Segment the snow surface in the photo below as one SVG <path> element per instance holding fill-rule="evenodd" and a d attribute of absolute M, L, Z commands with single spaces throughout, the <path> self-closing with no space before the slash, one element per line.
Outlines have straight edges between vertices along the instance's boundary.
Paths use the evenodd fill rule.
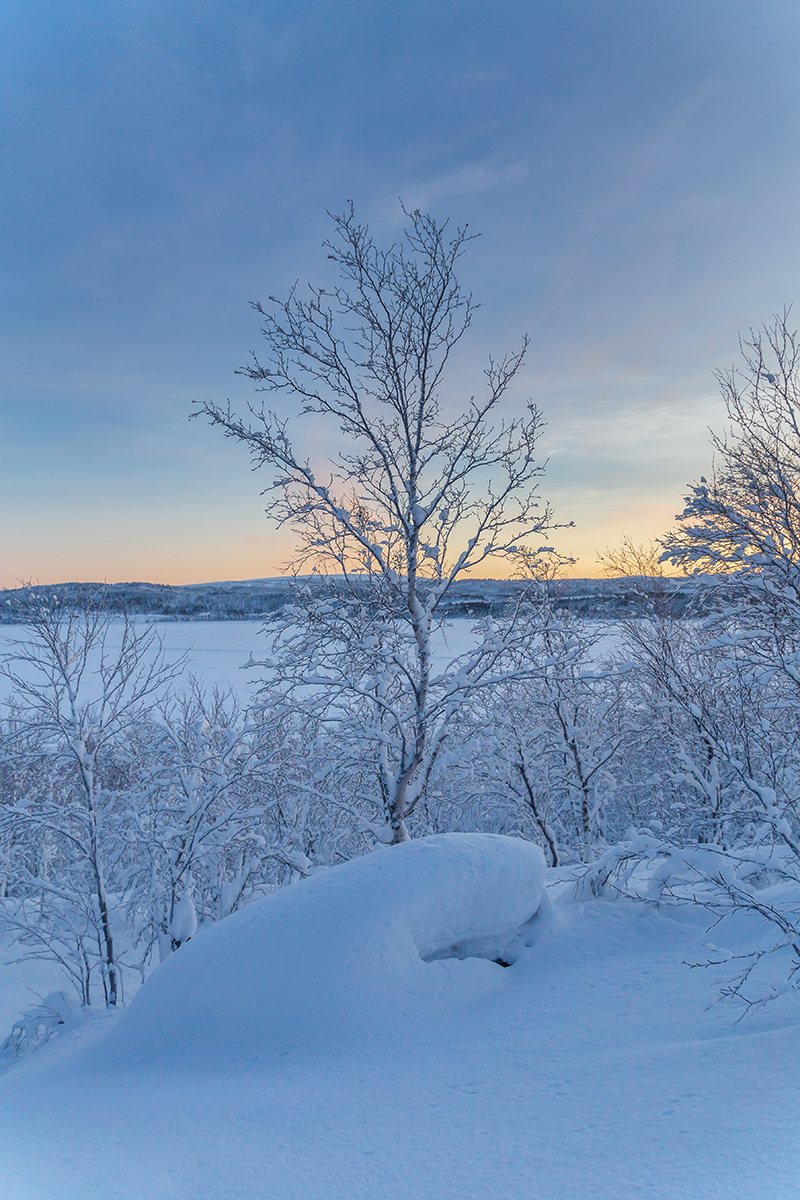
<path fill-rule="evenodd" d="M 429 960 L 471 953 L 493 960 L 504 953 L 538 910 L 543 893 L 545 870 L 542 850 L 527 841 L 495 835 L 444 834 L 382 849 L 310 877 L 261 899 L 207 929 L 157 969 L 137 995 L 103 1052 L 116 1062 L 147 1062 L 169 1058 L 191 1061 L 224 1055 L 228 1061 L 250 1059 L 255 1052 L 284 1053 L 289 1048 L 308 1057 L 341 1045 L 344 1039 L 376 1037 L 390 1025 L 402 1026 L 410 1010 L 436 1003 L 444 977 Z"/>
<path fill-rule="evenodd" d="M 703 957 L 707 918 L 698 907 L 659 908 L 626 900 L 577 900 L 565 872 L 548 872 L 552 903 L 543 903 L 518 943 L 508 970 L 484 958 L 422 960 L 460 945 L 488 954 L 531 914 L 541 882 L 540 861 L 523 841 L 472 835 L 453 835 L 384 850 L 303 881 L 201 933 L 156 970 L 120 1021 L 102 1014 L 5 1071 L 0 1084 L 0 1195 L 3 1200 L 551 1200 L 795 1200 L 800 1190 L 800 1017 L 796 997 L 785 997 L 737 1025 L 732 1009 L 703 1006 L 712 986 L 707 973 L 682 964 Z"/>
<path fill-rule="evenodd" d="M 66 977 L 58 964 L 49 960 L 25 959 L 26 947 L 11 944 L 9 938 L 0 931 L 0 1046 L 19 1015 L 41 1001 L 50 991 L 67 988 Z"/>
<path fill-rule="evenodd" d="M 216 686 L 223 690 L 230 689 L 244 701 L 250 698 L 261 674 L 258 668 L 246 668 L 245 664 L 252 658 L 256 660 L 265 653 L 264 621 L 153 621 L 162 640 L 167 661 L 172 662 L 186 656 L 186 674 L 195 676 L 209 688 Z M 456 618 L 448 622 L 434 635 L 434 661 L 442 666 L 452 658 L 467 652 L 475 646 L 475 619 Z M 0 655 L 13 650 L 12 641 L 25 638 L 25 627 L 0 624 Z M 619 639 L 617 633 L 606 633 L 594 655 L 599 658 L 617 648 Z M 6 700 L 11 690 L 7 681 L 0 677 L 0 700 Z M 113 624 L 109 646 L 115 648 Z"/>
<path fill-rule="evenodd" d="M 209 688 L 216 686 L 224 690 L 230 689 L 243 698 L 251 696 L 256 672 L 242 668 L 252 654 L 256 659 L 263 646 L 263 621 L 243 621 L 153 622 L 163 642 L 167 662 L 174 662 L 186 656 L 186 674 L 195 676 Z M 0 654 L 12 652 L 14 640 L 24 640 L 26 632 L 23 626 L 3 625 L 0 629 Z M 0 677 L 0 699 L 6 699 L 12 690 L 8 682 Z M 114 636 L 115 627 L 121 629 L 120 622 L 112 622 L 109 641 L 111 651 L 119 645 Z"/>

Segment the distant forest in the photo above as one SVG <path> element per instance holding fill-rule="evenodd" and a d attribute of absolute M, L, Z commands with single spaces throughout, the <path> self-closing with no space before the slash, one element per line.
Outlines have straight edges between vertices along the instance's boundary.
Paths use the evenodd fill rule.
<path fill-rule="evenodd" d="M 105 611 L 134 616 L 149 616 L 167 620 L 251 620 L 275 613 L 291 602 L 295 587 L 324 582 L 313 577 L 296 580 L 280 577 L 245 581 L 216 582 L 175 586 L 142 582 L 108 584 L 72 582 L 24 589 L 28 596 L 31 590 L 64 603 L 95 604 L 101 594 Z M 681 617 L 690 605 L 696 615 L 709 580 L 699 577 L 650 580 L 637 577 L 606 579 L 565 579 L 549 584 L 555 607 L 590 619 L 641 615 L 646 609 L 650 585 L 656 585 L 671 616 Z M 442 607 L 443 616 L 468 618 L 497 613 L 528 583 L 520 581 L 482 579 L 456 581 Z M 23 589 L 8 589 L 2 593 L 0 624 L 14 624 L 18 619 L 16 599 L 22 595 Z"/>

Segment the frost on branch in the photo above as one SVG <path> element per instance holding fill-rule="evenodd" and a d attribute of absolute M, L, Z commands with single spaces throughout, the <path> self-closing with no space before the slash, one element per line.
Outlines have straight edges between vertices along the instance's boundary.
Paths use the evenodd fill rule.
<path fill-rule="evenodd" d="M 429 791 L 430 780 L 457 713 L 505 676 L 526 673 L 511 662 L 524 637 L 519 610 L 477 642 L 473 654 L 434 669 L 432 643 L 441 625 L 441 605 L 457 580 L 468 573 L 510 569 L 533 577 L 552 553 L 532 549 L 552 527 L 552 513 L 537 495 L 543 467 L 535 455 L 543 419 L 533 403 L 520 415 L 501 415 L 528 344 L 487 362 L 481 388 L 459 412 L 444 401 L 449 362 L 470 326 L 475 305 L 458 281 L 456 268 L 473 235 L 412 211 L 400 243 L 381 250 L 351 208 L 333 219 L 335 235 L 327 247 L 340 281 L 330 290 L 316 287 L 255 307 L 263 320 L 266 362 L 255 357 L 244 372 L 265 391 L 296 401 L 299 421 L 313 413 L 315 441 L 326 420 L 332 455 L 324 473 L 293 446 L 286 417 L 252 405 L 247 420 L 209 401 L 197 411 L 249 449 L 254 467 L 274 471 L 267 514 L 296 533 L 298 548 L 294 568 L 328 580 L 299 593 L 296 605 L 274 624 L 265 702 L 314 711 L 314 716 L 340 725 L 343 735 L 373 749 L 372 803 L 398 844 L 409 837 L 408 823 Z"/>

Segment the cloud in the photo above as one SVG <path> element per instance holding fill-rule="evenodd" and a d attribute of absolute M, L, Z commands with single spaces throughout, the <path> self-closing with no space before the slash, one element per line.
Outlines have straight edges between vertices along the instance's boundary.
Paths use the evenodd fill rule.
<path fill-rule="evenodd" d="M 510 186 L 526 178 L 530 170 L 523 161 L 516 161 L 503 164 L 490 159 L 467 163 L 452 171 L 403 187 L 401 197 L 407 209 L 428 209 L 437 202 L 446 198 L 487 192 L 496 189 Z"/>

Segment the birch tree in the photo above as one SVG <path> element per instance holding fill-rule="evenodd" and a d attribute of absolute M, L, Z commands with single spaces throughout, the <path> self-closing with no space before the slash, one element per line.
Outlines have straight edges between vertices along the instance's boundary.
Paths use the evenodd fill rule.
<path fill-rule="evenodd" d="M 676 530 L 664 540 L 664 558 L 686 570 L 706 571 L 719 580 L 721 615 L 715 643 L 746 688 L 762 692 L 762 716 L 767 728 L 785 727 L 787 711 L 793 712 L 789 725 L 797 730 L 800 700 L 800 340 L 791 327 L 789 309 L 768 325 L 740 340 L 741 364 L 717 374 L 730 423 L 726 431 L 711 436 L 716 458 L 713 474 L 692 485 Z M 755 813 L 800 858 L 800 797 L 793 772 L 781 772 L 788 785 L 777 789 L 768 769 L 774 755 L 760 753 L 766 769 L 756 769 L 744 754 L 729 755 L 730 765 L 748 791 Z M 751 721 L 754 736 L 759 726 Z"/>
<path fill-rule="evenodd" d="M 216 690 L 207 694 L 195 680 L 185 692 L 161 699 L 146 722 L 140 722 L 130 733 L 139 741 L 142 764 L 140 797 L 132 815 L 134 856 L 125 878 L 126 902 L 136 937 L 157 945 L 162 959 L 194 934 L 199 920 L 215 920 L 235 910 L 252 889 L 253 880 L 261 878 L 266 861 L 280 853 L 264 838 L 269 810 L 276 801 L 268 799 L 265 780 L 274 761 L 263 731 L 254 726 L 232 696 Z"/>
<path fill-rule="evenodd" d="M 661 560 L 706 577 L 703 619 L 680 624 L 667 618 L 627 623 L 627 647 L 637 662 L 642 710 L 650 708 L 670 765 L 660 768 L 684 803 L 664 837 L 640 836 L 612 851 L 586 875 L 589 888 L 596 891 L 614 873 L 631 881 L 643 857 L 647 861 L 647 899 L 697 900 L 715 914 L 715 925 L 744 912 L 754 918 L 753 931 L 772 931 L 738 955 L 712 947 L 706 965 L 728 966 L 735 972 L 722 984 L 721 997 L 756 1007 L 799 985 L 800 935 L 797 908 L 800 859 L 800 509 L 800 343 L 787 310 L 767 326 L 740 339 L 741 362 L 718 375 L 728 418 L 728 427 L 712 435 L 714 469 L 691 486 L 675 530 L 663 539 Z"/>
<path fill-rule="evenodd" d="M 12 890 L 22 901 L 13 918 L 6 914 L 17 934 L 41 955 L 53 957 L 66 966 L 86 1003 L 90 1002 L 92 973 L 98 968 L 107 1005 L 114 1006 L 122 999 L 114 899 L 108 877 L 125 851 L 128 804 L 127 780 L 117 754 L 122 735 L 183 666 L 166 662 L 153 626 L 137 627 L 126 618 L 115 623 L 99 601 L 87 607 L 64 604 L 31 591 L 14 599 L 26 633 L 0 661 L 0 672 L 14 688 L 14 705 L 5 727 L 2 749 L 3 761 L 18 772 L 39 765 L 38 787 L 14 788 L 0 811 L 0 831 L 8 839 L 39 847 L 36 853 L 17 858 Z M 27 918 L 30 899 L 36 901 L 36 916 Z"/>
<path fill-rule="evenodd" d="M 476 305 L 457 280 L 457 266 L 472 237 L 466 228 L 452 229 L 417 211 L 409 213 L 401 241 L 380 249 L 350 208 L 334 218 L 334 236 L 325 246 L 340 280 L 329 290 L 317 286 L 257 305 L 267 350 L 243 371 L 263 390 L 298 405 L 298 423 L 338 448 L 324 468 L 294 446 L 288 417 L 253 404 L 246 419 L 211 401 L 200 405 L 198 412 L 249 450 L 254 468 L 273 470 L 267 514 L 294 532 L 299 542 L 293 570 L 323 576 L 329 584 L 299 589 L 296 604 L 274 628 L 267 668 L 270 692 L 283 706 L 314 706 L 332 726 L 361 739 L 374 767 L 374 801 L 386 824 L 375 832 L 384 840 L 399 843 L 408 837 L 407 823 L 424 794 L 456 713 L 476 692 L 493 686 L 510 671 L 511 651 L 523 637 L 522 606 L 501 623 L 490 619 L 477 630 L 477 644 L 467 653 L 434 659 L 434 644 L 448 596 L 465 574 L 535 564 L 543 537 L 552 527 L 552 513 L 537 494 L 543 467 L 535 455 L 543 418 L 533 403 L 523 415 L 502 419 L 502 408 L 525 355 L 526 345 L 486 364 L 481 393 L 459 404 L 445 389 L 446 371 L 471 324 Z"/>

